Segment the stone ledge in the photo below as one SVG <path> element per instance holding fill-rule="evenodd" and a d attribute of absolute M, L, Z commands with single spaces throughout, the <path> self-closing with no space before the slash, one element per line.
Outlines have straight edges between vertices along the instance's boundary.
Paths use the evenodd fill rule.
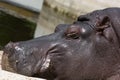
<path fill-rule="evenodd" d="M 25 76 L 13 73 L 7 71 L 1 70 L 0 71 L 0 80 L 46 80 L 44 79 L 37 78 L 29 77 Z"/>

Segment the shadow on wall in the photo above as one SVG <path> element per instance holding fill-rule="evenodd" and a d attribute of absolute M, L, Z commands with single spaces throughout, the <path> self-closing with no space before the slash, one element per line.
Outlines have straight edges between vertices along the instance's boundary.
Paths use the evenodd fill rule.
<path fill-rule="evenodd" d="M 36 24 L 24 19 L 17 18 L 8 14 L 4 13 L 6 12 L 0 11 L 0 46 L 4 46 L 6 44 L 11 41 L 16 42 L 17 41 L 21 41 L 31 39 L 34 37 L 34 33 L 36 26 Z"/>

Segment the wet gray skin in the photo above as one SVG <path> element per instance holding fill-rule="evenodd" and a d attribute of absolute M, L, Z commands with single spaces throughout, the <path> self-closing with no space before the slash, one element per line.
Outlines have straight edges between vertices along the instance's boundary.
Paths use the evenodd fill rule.
<path fill-rule="evenodd" d="M 38 38 L 27 41 L 21 41 L 21 42 L 12 43 L 11 41 L 10 43 L 7 44 L 4 49 L 3 62 L 3 69 L 7 69 L 5 68 L 7 66 L 4 63 L 6 55 L 8 59 L 8 64 L 12 68 L 12 70 L 16 72 L 27 76 L 36 76 L 46 78 L 47 80 L 119 80 L 119 68 L 120 68 L 119 33 L 118 30 L 120 30 L 120 29 L 117 27 L 118 24 L 120 26 L 120 24 L 116 22 L 115 24 L 114 21 L 111 20 L 117 20 L 113 18 L 119 18 L 118 20 L 120 21 L 120 15 L 119 16 L 117 15 L 117 11 L 119 11 L 120 12 L 120 9 L 116 8 L 105 9 L 106 10 L 95 11 L 86 15 L 80 16 L 77 21 L 74 22 L 73 24 L 61 24 L 56 27 L 55 32 L 49 35 L 43 36 Z M 116 14 L 116 15 L 110 16 L 110 14 L 112 15 L 112 14 Z M 114 12 L 111 14 L 111 10 Z M 109 13 L 109 15 L 105 13 Z M 116 16 L 117 15 L 117 17 Z"/>

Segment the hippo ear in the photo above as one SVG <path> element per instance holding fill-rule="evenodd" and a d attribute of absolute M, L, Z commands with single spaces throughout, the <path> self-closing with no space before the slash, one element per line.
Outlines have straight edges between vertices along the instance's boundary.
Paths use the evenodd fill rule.
<path fill-rule="evenodd" d="M 98 17 L 95 23 L 95 25 L 97 29 L 98 30 L 99 30 L 109 27 L 111 23 L 110 24 L 110 20 L 108 16 L 101 16 L 103 17 Z"/>
<path fill-rule="evenodd" d="M 84 16 L 79 16 L 77 19 L 77 21 L 81 21 L 81 22 L 85 21 L 89 21 L 90 19 L 87 17 L 83 15 Z"/>

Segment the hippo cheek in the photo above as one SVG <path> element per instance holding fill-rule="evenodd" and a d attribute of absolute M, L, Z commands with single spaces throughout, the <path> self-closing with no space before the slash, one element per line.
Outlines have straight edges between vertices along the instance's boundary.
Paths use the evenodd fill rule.
<path fill-rule="evenodd" d="M 64 59 L 62 58 L 66 56 L 64 55 L 68 55 L 65 53 L 68 53 L 68 48 L 67 50 L 68 46 L 68 45 L 63 43 L 59 44 L 61 43 L 57 43 L 55 44 L 51 44 L 49 48 L 46 52 L 45 54 L 47 54 L 41 59 L 40 59 L 35 68 L 36 68 L 36 71 L 34 72 L 37 72 L 39 68 L 40 73 L 49 72 L 49 71 L 53 71 L 53 68 L 54 64 L 53 63 L 59 59 Z"/>

